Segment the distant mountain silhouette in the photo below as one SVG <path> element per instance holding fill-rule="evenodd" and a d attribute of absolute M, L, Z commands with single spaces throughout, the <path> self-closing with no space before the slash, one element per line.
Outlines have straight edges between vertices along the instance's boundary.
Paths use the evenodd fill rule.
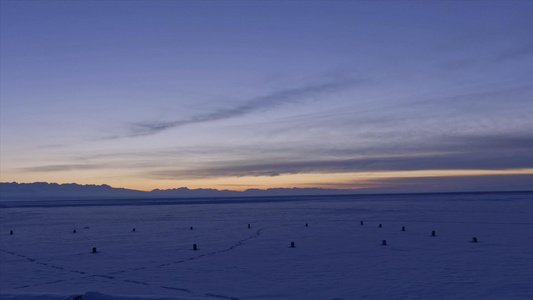
<path fill-rule="evenodd" d="M 67 184 L 48 183 L 44 182 L 28 183 L 0 183 L 0 200 L 33 199 L 77 199 L 100 198 L 139 198 L 146 194 L 146 192 L 131 190 L 120 188 L 114 188 L 108 185 L 81 185 L 73 183 Z"/>
<path fill-rule="evenodd" d="M 0 200 L 56 200 L 67 199 L 71 200 L 78 199 L 120 199 L 155 198 L 185 198 L 208 197 L 232 197 L 275 196 L 310 195 L 353 194 L 355 190 L 344 190 L 313 188 L 276 188 L 263 190 L 259 189 L 250 189 L 241 192 L 239 191 L 208 189 L 189 189 L 184 187 L 175 189 L 168 189 L 164 190 L 156 189 L 149 192 L 133 190 L 121 188 L 114 188 L 108 185 L 82 185 L 74 183 L 62 184 L 41 182 L 29 183 L 0 183 Z"/>

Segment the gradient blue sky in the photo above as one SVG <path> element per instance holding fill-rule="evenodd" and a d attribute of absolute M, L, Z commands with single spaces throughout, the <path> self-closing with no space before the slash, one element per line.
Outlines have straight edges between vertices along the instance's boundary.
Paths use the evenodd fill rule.
<path fill-rule="evenodd" d="M 144 190 L 179 187 L 233 189 L 281 187 L 374 188 L 378 191 L 407 191 L 514 190 L 533 189 L 533 1 L 372 2 L 368 1 L 198 1 L 1 1 L 1 15 L 1 181 L 101 184 Z"/>

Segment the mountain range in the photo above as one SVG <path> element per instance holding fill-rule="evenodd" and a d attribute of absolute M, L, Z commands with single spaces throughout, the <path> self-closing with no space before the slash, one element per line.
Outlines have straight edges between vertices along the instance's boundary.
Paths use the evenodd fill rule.
<path fill-rule="evenodd" d="M 150 191 L 141 191 L 122 188 L 115 188 L 105 184 L 101 185 L 82 185 L 74 183 L 63 184 L 40 182 L 31 183 L 3 182 L 0 185 L 0 200 L 48 200 L 52 199 L 56 200 L 95 199 L 125 199 L 148 198 L 186 198 L 209 197 L 244 197 L 267 196 L 317 195 L 348 194 L 353 194 L 354 190 L 327 189 L 317 188 L 275 188 L 263 190 L 259 189 L 249 189 L 244 191 L 240 191 L 209 189 L 190 189 L 185 187 L 165 190 L 157 189 Z"/>

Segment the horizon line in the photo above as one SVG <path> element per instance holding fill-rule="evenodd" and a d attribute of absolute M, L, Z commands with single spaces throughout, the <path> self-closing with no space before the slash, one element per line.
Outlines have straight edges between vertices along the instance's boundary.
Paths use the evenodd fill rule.
<path fill-rule="evenodd" d="M 248 191 L 253 191 L 266 192 L 274 190 L 306 190 L 337 191 L 345 192 L 342 194 L 322 194 L 284 195 L 286 196 L 313 196 L 336 195 L 370 195 L 398 195 L 421 194 L 451 194 L 474 193 L 528 193 L 533 192 L 533 189 L 519 190 L 474 190 L 452 191 L 420 191 L 402 192 L 394 191 L 388 192 L 373 188 L 365 188 L 339 189 L 315 187 L 304 187 L 306 188 L 296 187 L 287 188 L 281 187 L 275 187 L 263 189 L 257 188 L 251 188 L 243 190 L 218 189 L 214 188 L 193 188 L 183 187 L 164 189 L 140 190 L 121 187 L 115 187 L 108 184 L 81 184 L 73 182 L 67 183 L 47 182 L 43 181 L 29 182 L 19 182 L 14 181 L 10 182 L 0 182 L 0 184 L 15 184 L 20 185 L 43 184 L 62 186 L 63 185 L 74 185 L 82 187 L 90 186 L 97 187 L 108 187 L 117 190 L 123 190 L 148 194 L 157 191 L 176 191 L 181 189 L 191 191 L 205 191 L 207 190 L 219 192 L 223 192 L 244 193 Z M 256 195 L 256 197 L 264 197 L 283 196 L 283 195 Z M 357 193 L 357 190 L 364 191 L 364 193 Z M 157 199 L 166 199 L 165 197 Z M 350 194 L 351 190 L 354 192 Z"/>

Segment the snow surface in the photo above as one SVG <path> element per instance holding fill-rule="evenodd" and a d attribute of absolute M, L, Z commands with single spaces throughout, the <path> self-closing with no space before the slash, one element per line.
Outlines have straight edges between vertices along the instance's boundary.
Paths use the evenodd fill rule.
<path fill-rule="evenodd" d="M 0 257 L 0 298 L 21 300 L 32 299 L 71 299 L 82 294 L 84 300 L 173 299 L 511 299 L 533 299 L 533 193 L 486 193 L 482 194 L 451 194 L 277 198 L 275 203 L 259 199 L 245 199 L 241 201 L 167 201 L 162 205 L 153 205 L 149 202 L 125 201 L 113 206 L 99 205 L 63 206 L 55 202 L 54 206 L 20 204 L 3 205 L 1 210 Z M 193 244 L 198 244 L 198 251 L 192 251 Z M 478 243 L 472 243 L 473 236 L 478 238 Z M 94 246 L 98 253 L 91 253 Z"/>

